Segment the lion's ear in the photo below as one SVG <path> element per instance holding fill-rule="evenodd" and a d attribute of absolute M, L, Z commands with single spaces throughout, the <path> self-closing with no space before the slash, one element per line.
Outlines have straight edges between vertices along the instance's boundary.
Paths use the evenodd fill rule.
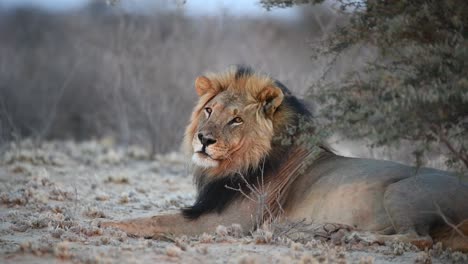
<path fill-rule="evenodd" d="M 269 87 L 264 88 L 259 94 L 257 98 L 262 103 L 264 112 L 267 116 L 271 116 L 275 113 L 276 109 L 280 106 L 283 100 L 284 96 L 282 90 L 277 87 L 271 86 L 267 86 Z"/>
<path fill-rule="evenodd" d="M 198 95 L 201 96 L 213 89 L 212 86 L 211 82 L 207 77 L 203 76 L 200 76 L 196 78 L 195 83 L 195 88 Z"/>

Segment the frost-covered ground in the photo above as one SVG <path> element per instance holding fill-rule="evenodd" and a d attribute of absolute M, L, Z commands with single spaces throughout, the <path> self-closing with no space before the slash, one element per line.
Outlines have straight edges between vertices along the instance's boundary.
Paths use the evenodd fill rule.
<path fill-rule="evenodd" d="M 264 230 L 249 236 L 240 237 L 235 227 L 219 227 L 210 234 L 205 234 L 198 237 L 187 237 L 175 238 L 171 241 L 162 241 L 132 238 L 117 230 L 99 228 L 98 223 L 103 220 L 113 220 L 154 214 L 190 205 L 195 194 L 187 164 L 182 155 L 174 153 L 152 157 L 141 148 L 135 147 L 122 148 L 114 146 L 109 140 L 79 143 L 69 142 L 48 142 L 37 144 L 27 141 L 11 145 L 2 152 L 0 163 L 0 263 L 48 263 L 52 262 L 97 263 L 250 263 L 414 263 L 435 263 L 468 262 L 467 256 L 457 252 L 443 251 L 437 247 L 426 252 L 416 250 L 410 246 L 395 242 L 388 245 L 378 245 L 352 238 L 353 232 L 341 230 L 322 240 L 314 239 L 300 243 Z"/>

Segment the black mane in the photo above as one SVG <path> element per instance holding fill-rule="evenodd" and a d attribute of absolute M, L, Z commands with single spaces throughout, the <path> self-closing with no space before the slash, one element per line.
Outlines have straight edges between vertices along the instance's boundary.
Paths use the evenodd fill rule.
<path fill-rule="evenodd" d="M 250 67 L 245 65 L 236 65 L 236 67 L 235 80 L 237 80 L 244 77 L 248 77 L 253 75 L 254 74 L 254 70 Z"/>
<path fill-rule="evenodd" d="M 236 173 L 219 179 L 213 180 L 205 184 L 198 192 L 197 198 L 194 205 L 182 209 L 182 214 L 188 219 L 195 220 L 203 214 L 213 212 L 220 213 L 230 205 L 230 203 L 237 199 L 238 197 L 244 195 L 238 190 L 240 189 L 245 194 L 250 194 L 251 190 L 247 185 L 259 187 L 262 182 L 262 176 L 264 177 L 263 181 L 266 181 L 266 177 L 273 174 L 279 166 L 279 157 L 267 157 L 264 165 L 259 168 L 250 170 L 246 173 L 242 175 Z"/>

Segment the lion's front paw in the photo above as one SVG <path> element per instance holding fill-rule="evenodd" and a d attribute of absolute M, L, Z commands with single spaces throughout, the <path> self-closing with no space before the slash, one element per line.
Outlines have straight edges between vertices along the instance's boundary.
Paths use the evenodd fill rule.
<path fill-rule="evenodd" d="M 102 228 L 115 228 L 120 230 L 124 232 L 129 236 L 135 237 L 156 238 L 160 238 L 165 237 L 163 231 L 155 221 L 153 218 L 136 218 L 138 219 L 133 219 L 121 221 L 111 221 L 101 222 L 99 226 Z"/>
<path fill-rule="evenodd" d="M 112 221 L 103 221 L 105 222 L 100 222 L 98 225 L 98 227 L 102 228 L 106 228 L 113 227 L 117 228 L 118 222 Z"/>
<path fill-rule="evenodd" d="M 115 228 L 120 230 L 124 232 L 129 236 L 134 237 L 152 237 L 153 235 L 147 232 L 149 231 L 144 227 L 140 226 L 130 221 L 110 221 L 106 222 L 102 222 L 100 225 L 101 228 Z"/>

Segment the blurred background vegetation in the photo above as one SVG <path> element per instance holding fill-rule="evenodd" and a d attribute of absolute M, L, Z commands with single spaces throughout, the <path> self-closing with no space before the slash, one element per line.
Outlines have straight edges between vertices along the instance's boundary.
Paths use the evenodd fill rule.
<path fill-rule="evenodd" d="M 317 80 L 311 91 L 320 100 L 322 118 L 333 130 L 350 139 L 366 138 L 372 147 L 390 147 L 403 149 L 413 155 L 416 165 L 423 165 L 434 158 L 434 154 L 442 158 L 447 166 L 462 172 L 468 170 L 468 1 L 462 0 L 432 1 L 434 0 L 357 1 L 335 0 L 341 14 L 348 17 L 347 23 L 337 26 L 333 32 L 324 36 L 321 42 L 313 48 L 312 53 L 316 56 L 331 55 L 330 67 L 332 68 L 346 51 L 352 49 L 370 48 L 375 50 L 375 54 L 366 61 L 366 65 L 362 68 L 349 71 L 344 78 L 337 81 Z M 291 6 L 297 4 L 314 4 L 326 2 L 319 0 L 262 0 L 263 5 L 267 8 Z"/>
<path fill-rule="evenodd" d="M 225 5 L 212 3 L 217 1 L 149 1 L 123 0 L 115 1 L 93 0 L 68 8 L 0 4 L 0 145 L 23 138 L 84 140 L 109 136 L 121 145 L 142 144 L 155 153 L 178 150 L 183 134 L 183 130 L 196 99 L 192 80 L 206 71 L 220 71 L 233 64 L 247 64 L 280 80 L 297 94 L 313 103 L 317 117 L 326 128 L 335 132 L 331 140 L 339 152 L 348 155 L 392 159 L 406 163 L 464 170 L 468 167 L 468 88 L 467 53 L 468 8 L 465 0 L 433 1 L 333 1 L 299 0 L 227 1 Z"/>

